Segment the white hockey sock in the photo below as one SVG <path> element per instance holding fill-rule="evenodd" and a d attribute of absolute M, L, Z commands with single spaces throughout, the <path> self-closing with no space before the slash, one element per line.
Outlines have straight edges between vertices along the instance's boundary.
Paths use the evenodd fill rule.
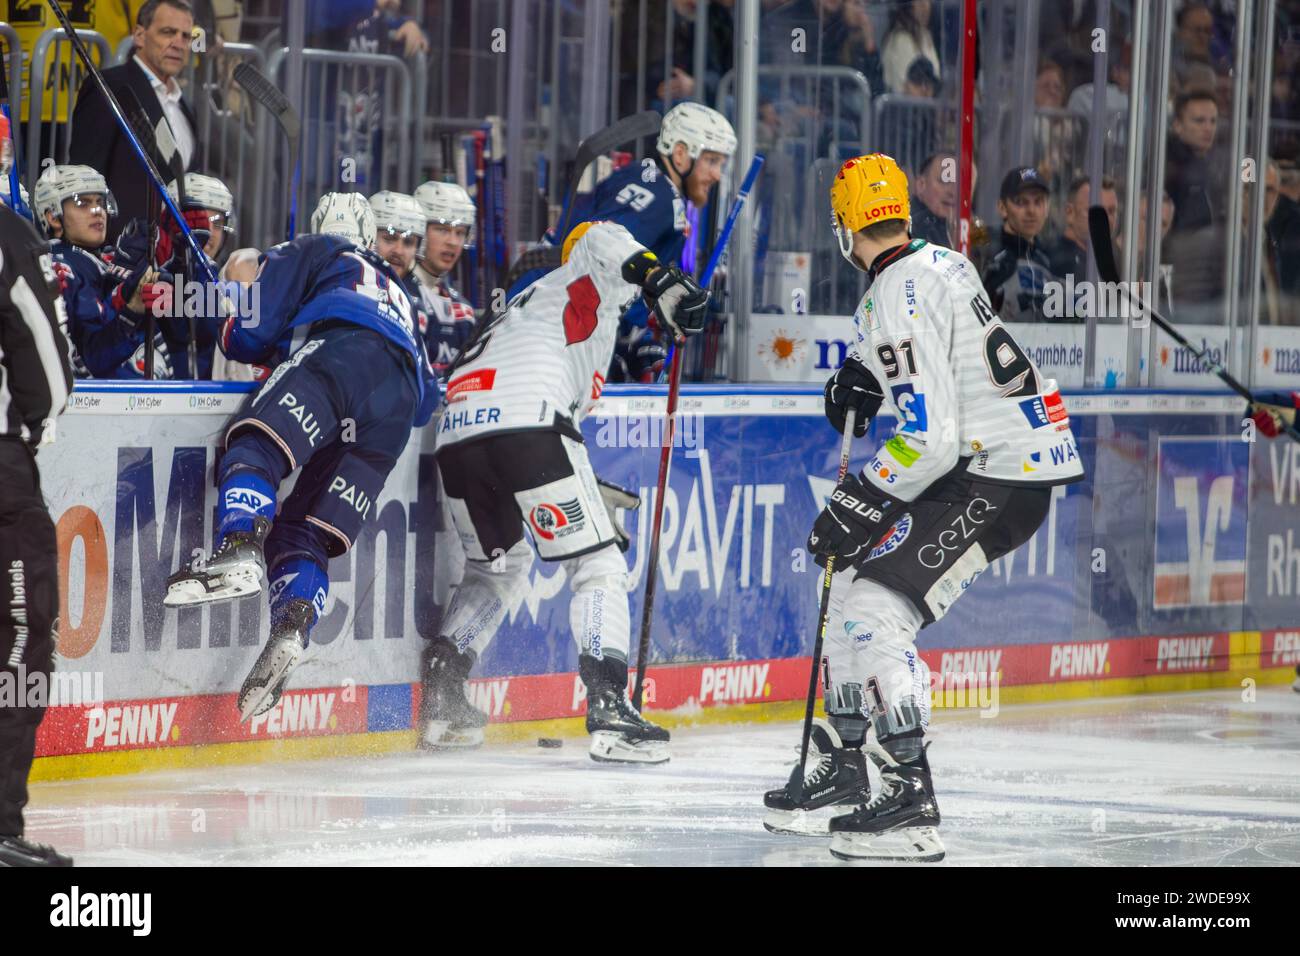
<path fill-rule="evenodd" d="M 457 587 L 440 629 L 442 635 L 451 640 L 462 653 L 472 650 L 480 657 L 495 636 L 509 609 L 512 596 L 517 597 L 526 579 L 532 555 L 529 546 L 521 541 L 503 556 L 492 562 L 467 560 L 463 579 Z"/>
<path fill-rule="evenodd" d="M 600 658 L 608 654 L 628 660 L 630 639 L 630 613 L 626 588 L 626 561 L 613 544 L 594 552 L 564 562 L 573 593 L 570 605 L 571 630 L 580 653 Z"/>

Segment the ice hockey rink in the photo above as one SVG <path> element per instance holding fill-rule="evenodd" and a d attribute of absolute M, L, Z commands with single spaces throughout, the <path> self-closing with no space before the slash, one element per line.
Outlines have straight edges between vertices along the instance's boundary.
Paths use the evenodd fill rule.
<path fill-rule="evenodd" d="M 33 784 L 27 835 L 72 853 L 78 865 L 662 865 L 837 865 L 822 840 L 774 836 L 761 828 L 761 792 L 784 780 L 795 755 L 800 725 L 784 723 L 709 725 L 675 731 L 672 763 L 657 767 L 615 767 L 590 761 L 585 738 L 567 738 L 560 750 L 508 743 L 465 754 L 396 753 L 384 756 L 234 766 Z M 971 711 L 937 712 L 931 750 L 949 865 L 1231 866 L 1300 864 L 1300 693 L 1273 685 L 1246 702 L 1237 689 L 1007 706 L 990 718 Z"/>

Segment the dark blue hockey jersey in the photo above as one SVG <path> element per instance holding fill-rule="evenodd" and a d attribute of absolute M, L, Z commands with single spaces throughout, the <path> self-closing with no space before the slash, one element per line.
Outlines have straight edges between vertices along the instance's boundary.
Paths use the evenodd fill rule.
<path fill-rule="evenodd" d="M 59 239 L 51 242 L 51 251 L 64 286 L 63 296 L 68 315 L 68 334 L 77 355 L 90 376 L 98 378 L 142 378 L 144 373 L 144 344 L 146 323 L 143 317 L 121 319 L 125 307 L 116 291 L 120 279 L 96 253 Z M 165 351 L 160 349 L 155 357 L 155 377 L 170 378 L 172 373 Z"/>
<path fill-rule="evenodd" d="M 377 254 L 360 248 L 336 235 L 306 235 L 273 247 L 261 256 L 254 287 L 243 289 L 236 315 L 224 322 L 221 339 L 222 352 L 235 361 L 256 364 L 275 358 L 287 332 L 331 320 L 347 322 L 372 329 L 412 356 L 411 372 L 421 402 L 414 421 L 417 427 L 428 423 L 438 403 L 438 385 L 418 328 L 417 311 L 396 272 Z"/>

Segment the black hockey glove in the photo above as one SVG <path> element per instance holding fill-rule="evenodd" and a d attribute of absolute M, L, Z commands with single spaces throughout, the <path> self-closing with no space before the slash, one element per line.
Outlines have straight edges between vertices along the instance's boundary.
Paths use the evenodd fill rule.
<path fill-rule="evenodd" d="M 870 420 L 877 414 L 884 397 L 878 381 L 869 369 L 857 359 L 850 356 L 836 372 L 827 380 L 824 390 L 824 410 L 827 418 L 838 433 L 843 433 L 847 409 L 852 408 L 855 412 L 854 437 L 864 437 Z"/>
<path fill-rule="evenodd" d="M 627 532 L 618 521 L 616 510 L 621 509 L 630 511 L 638 508 L 640 504 L 640 497 L 631 491 L 597 477 L 598 489 L 616 535 L 616 542 L 621 552 L 627 553 L 630 543 L 630 538 Z"/>
<path fill-rule="evenodd" d="M 655 269 L 645 281 L 642 287 L 648 301 L 652 302 L 654 315 L 661 328 L 666 329 L 678 342 L 686 335 L 698 334 L 703 331 L 707 315 L 708 293 L 699 287 L 694 279 L 675 266 Z"/>
<path fill-rule="evenodd" d="M 807 543 L 808 551 L 820 557 L 833 556 L 846 566 L 865 554 L 882 532 L 886 512 L 893 503 L 893 499 L 871 486 L 855 475 L 848 475 L 834 490 L 826 506 L 816 519 Z"/>

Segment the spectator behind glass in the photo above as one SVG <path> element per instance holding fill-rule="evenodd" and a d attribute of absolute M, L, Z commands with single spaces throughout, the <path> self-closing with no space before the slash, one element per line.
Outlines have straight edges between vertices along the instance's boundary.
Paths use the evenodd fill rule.
<path fill-rule="evenodd" d="M 1049 189 L 1043 175 L 1035 167 L 1021 167 L 1009 171 L 1002 181 L 997 209 L 1004 222 L 995 245 L 995 253 L 984 270 L 982 280 L 993 307 L 1005 321 L 1046 321 L 1059 318 L 1068 321 L 1078 321 L 1077 317 L 1047 317 L 1043 309 L 1047 283 L 1054 280 L 1048 256 L 1036 241 L 1047 222 L 1050 209 Z"/>
<path fill-rule="evenodd" d="M 1226 192 L 1219 164 L 1213 161 L 1211 154 L 1215 144 L 1218 121 L 1218 106 L 1213 92 L 1203 90 L 1183 93 L 1176 98 L 1167 155 L 1166 182 L 1167 189 L 1176 206 L 1173 230 L 1178 231 L 1202 228 L 1220 220 L 1222 216 L 1222 198 Z"/>
<path fill-rule="evenodd" d="M 1125 112 L 1128 108 L 1128 100 L 1131 82 L 1132 44 L 1126 41 L 1121 51 L 1119 57 L 1110 61 L 1108 73 L 1109 81 L 1105 87 L 1104 109 L 1109 113 Z M 1072 112 L 1087 116 L 1092 114 L 1094 98 L 1094 85 L 1089 81 L 1076 87 L 1070 94 L 1066 108 Z"/>
<path fill-rule="evenodd" d="M 930 155 L 921 164 L 916 175 L 911 178 L 912 198 L 912 236 L 943 247 L 954 248 L 950 224 L 956 219 L 958 202 L 956 154 L 949 151 L 941 151 Z"/>
<path fill-rule="evenodd" d="M 1065 104 L 1065 80 L 1064 71 L 1061 65 L 1051 60 L 1042 60 L 1039 65 L 1035 85 L 1035 106 L 1039 109 L 1063 109 Z"/>
<path fill-rule="evenodd" d="M 842 19 L 847 31 L 838 57 L 839 64 L 855 69 L 864 75 L 868 82 L 872 96 L 878 96 L 886 92 L 882 60 L 876 37 L 875 25 L 868 8 L 867 0 L 843 0 Z"/>
<path fill-rule="evenodd" d="M 891 92 L 902 93 L 906 80 L 907 70 L 919 55 L 929 60 L 937 77 L 942 77 L 942 70 L 930 26 L 933 6 L 931 0 L 912 0 L 891 7 L 889 27 L 884 40 L 882 54 L 885 86 Z"/>
<path fill-rule="evenodd" d="M 1074 275 L 1076 284 L 1084 280 L 1087 272 L 1089 238 L 1088 211 L 1090 204 L 1090 181 L 1088 177 L 1079 177 L 1070 184 L 1064 209 L 1064 227 L 1059 240 L 1048 252 L 1053 273 L 1063 279 L 1070 275 Z M 1106 211 L 1110 224 L 1110 233 L 1114 238 L 1118 227 L 1119 203 L 1114 181 L 1108 176 L 1102 179 L 1101 204 Z"/>
<path fill-rule="evenodd" d="M 1267 167 L 1264 185 L 1265 191 L 1264 219 L 1270 259 L 1273 265 L 1279 291 L 1282 296 L 1281 321 L 1287 324 L 1300 324 L 1300 313 L 1296 310 L 1300 303 L 1300 203 L 1282 193 L 1280 171 L 1276 162 L 1270 162 Z"/>

